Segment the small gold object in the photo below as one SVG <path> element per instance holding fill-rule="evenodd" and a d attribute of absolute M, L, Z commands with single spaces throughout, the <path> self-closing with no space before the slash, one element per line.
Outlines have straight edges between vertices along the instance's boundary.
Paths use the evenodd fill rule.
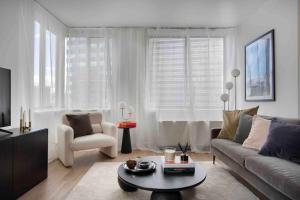
<path fill-rule="evenodd" d="M 20 132 L 24 133 L 30 131 L 32 126 L 31 117 L 31 113 L 30 108 L 28 114 L 29 114 L 29 118 L 27 119 L 29 119 L 28 126 L 26 126 L 27 122 L 26 124 L 26 114 L 25 116 L 26 111 L 24 109 L 24 112 L 22 107 L 21 106 L 20 121 Z"/>

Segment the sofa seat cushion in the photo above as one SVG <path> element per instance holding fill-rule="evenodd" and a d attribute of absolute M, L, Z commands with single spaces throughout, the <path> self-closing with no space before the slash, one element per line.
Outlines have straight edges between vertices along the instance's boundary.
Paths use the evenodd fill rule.
<path fill-rule="evenodd" d="M 258 154 L 259 153 L 255 150 L 242 147 L 242 145 L 229 140 L 223 139 L 213 139 L 212 142 L 212 147 L 215 148 L 223 153 L 229 157 L 241 166 L 244 167 L 245 158 L 248 156 L 257 156 Z"/>
<path fill-rule="evenodd" d="M 247 170 L 248 170 L 267 183 L 286 195 L 287 196 L 292 199 L 299 199 L 300 195 L 300 165 L 292 162 L 277 158 L 273 157 L 261 156 L 256 156 L 254 157 L 247 157 L 245 162 L 245 166 Z"/>
<path fill-rule="evenodd" d="M 72 150 L 80 150 L 96 148 L 105 147 L 111 146 L 116 144 L 117 141 L 116 141 L 114 137 L 100 133 L 96 133 L 90 135 L 79 137 L 74 139 L 73 143 L 71 145 Z"/>

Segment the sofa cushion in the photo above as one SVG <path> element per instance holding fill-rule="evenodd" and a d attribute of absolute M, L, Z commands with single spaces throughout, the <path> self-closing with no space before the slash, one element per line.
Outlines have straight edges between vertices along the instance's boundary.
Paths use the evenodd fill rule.
<path fill-rule="evenodd" d="M 240 116 L 243 114 L 247 114 L 252 116 L 257 114 L 257 113 L 259 106 L 258 106 L 256 107 L 255 107 L 243 110 L 225 111 L 223 113 L 223 126 L 218 136 L 219 139 L 228 139 L 233 140 L 234 137 L 239 123 Z"/>
<path fill-rule="evenodd" d="M 98 112 L 91 112 L 89 113 L 91 124 L 92 124 L 93 132 L 94 133 L 101 133 L 103 132 L 102 125 L 101 126 L 102 122 L 102 113 Z"/>
<path fill-rule="evenodd" d="M 252 122 L 252 126 L 249 135 L 246 139 L 243 144 L 244 147 L 260 150 L 267 138 L 269 132 L 269 128 L 271 123 L 271 120 L 267 120 L 263 118 L 258 116 L 254 116 Z"/>
<path fill-rule="evenodd" d="M 248 136 L 250 132 L 252 124 L 252 120 L 253 116 L 245 114 L 242 114 L 240 118 L 238 128 L 237 128 L 235 136 L 233 141 L 238 143 L 243 144 L 243 143 Z"/>
<path fill-rule="evenodd" d="M 248 170 L 267 183 L 286 195 L 287 196 L 292 199 L 299 199 L 300 195 L 300 165 L 281 159 L 273 157 L 259 156 L 253 157 L 247 157 L 245 161 L 245 166 L 247 170 Z"/>
<path fill-rule="evenodd" d="M 71 146 L 72 150 L 80 150 L 96 148 L 112 146 L 117 142 L 114 137 L 107 135 L 99 133 L 95 133 L 97 134 L 93 134 L 75 138 Z"/>
<path fill-rule="evenodd" d="M 229 140 L 223 139 L 213 139 L 212 142 L 212 146 L 226 155 L 239 164 L 240 166 L 244 167 L 245 158 L 248 156 L 257 156 L 258 154 L 256 150 L 246 148 L 242 147 L 242 145 L 238 143 L 233 142 Z"/>
<path fill-rule="evenodd" d="M 300 164 L 300 125 L 297 125 L 280 123 L 273 121 L 272 122 L 270 127 L 270 131 L 266 142 L 263 146 L 259 152 L 259 154 L 267 156 L 272 156 L 284 159 Z"/>

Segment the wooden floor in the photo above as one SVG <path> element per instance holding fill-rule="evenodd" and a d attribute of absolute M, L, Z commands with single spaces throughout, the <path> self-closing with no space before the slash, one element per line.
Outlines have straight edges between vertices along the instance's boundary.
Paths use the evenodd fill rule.
<path fill-rule="evenodd" d="M 68 194 L 78 182 L 81 178 L 89 169 L 95 162 L 121 162 L 133 158 L 140 156 L 161 155 L 156 153 L 148 151 L 135 151 L 130 154 L 120 154 L 116 159 L 111 159 L 101 154 L 96 150 L 90 151 L 83 151 L 75 153 L 75 162 L 72 168 L 66 168 L 59 162 L 61 161 L 56 160 L 49 164 L 48 169 L 48 178 L 35 187 L 31 190 L 19 198 L 22 200 L 60 200 L 65 199 Z M 192 153 L 191 155 L 194 161 L 207 161 L 212 160 L 211 154 L 207 153 Z M 28 173 L 34 173 L 33 171 Z"/>

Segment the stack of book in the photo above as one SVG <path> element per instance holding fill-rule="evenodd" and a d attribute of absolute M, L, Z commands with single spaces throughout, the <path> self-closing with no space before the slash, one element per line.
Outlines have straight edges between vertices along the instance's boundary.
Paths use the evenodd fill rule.
<path fill-rule="evenodd" d="M 177 156 L 175 157 L 175 161 L 170 162 L 165 160 L 164 156 L 162 156 L 162 168 L 164 173 L 167 174 L 194 174 L 195 170 L 195 164 L 191 158 L 190 156 L 188 162 L 183 162 L 180 160 L 180 156 Z"/>

